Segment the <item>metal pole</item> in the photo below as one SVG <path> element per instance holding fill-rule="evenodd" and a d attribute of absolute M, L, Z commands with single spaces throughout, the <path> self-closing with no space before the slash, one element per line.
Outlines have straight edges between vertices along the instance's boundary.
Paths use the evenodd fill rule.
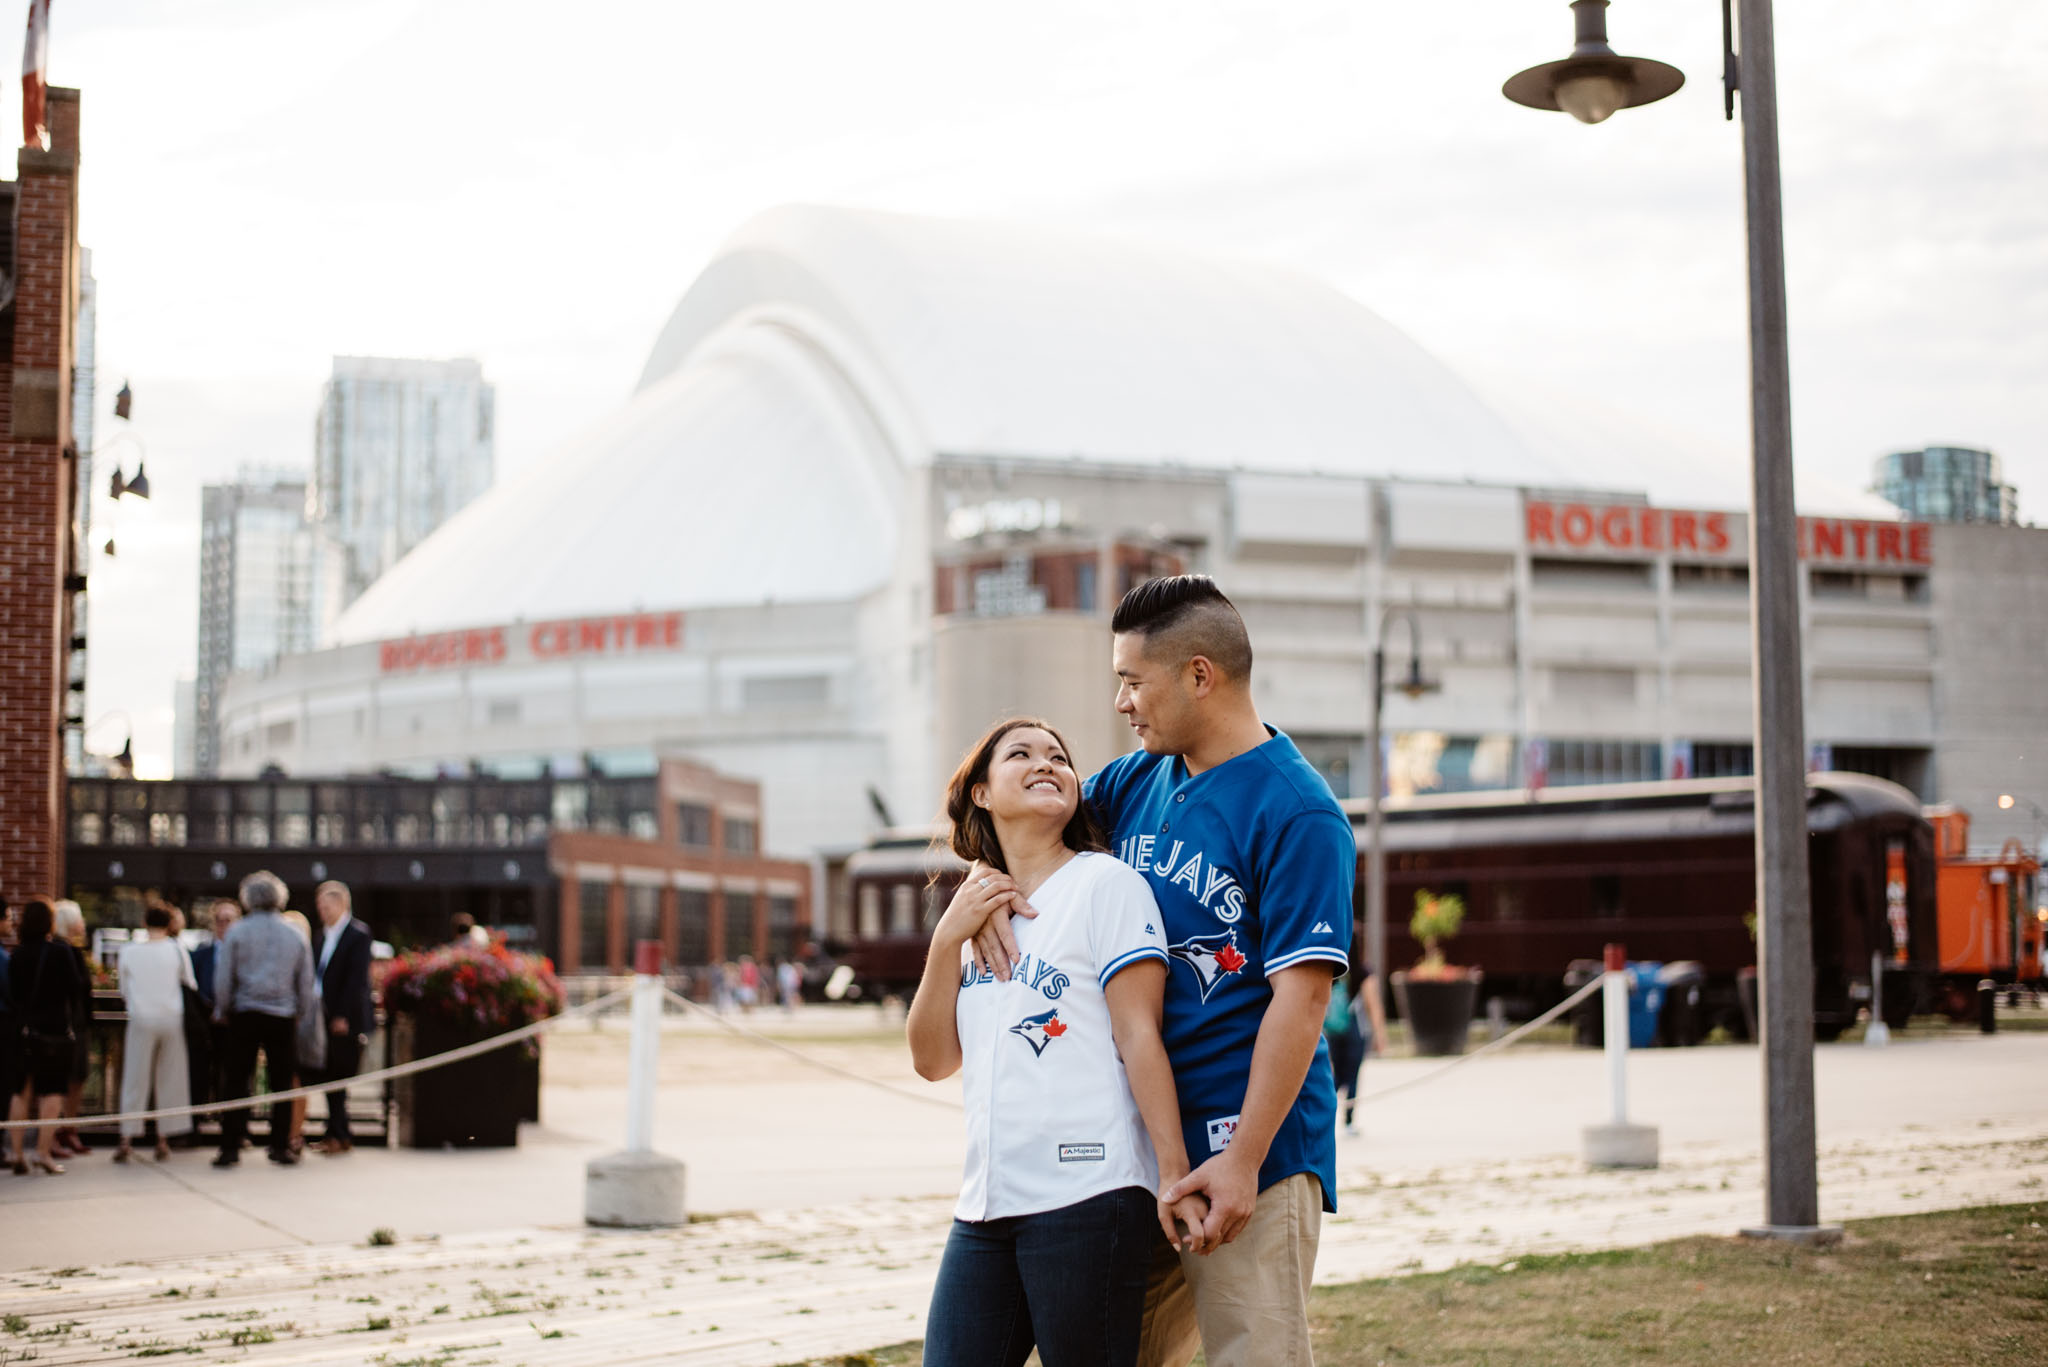
<path fill-rule="evenodd" d="M 1630 1045 L 1628 1004 L 1629 1000 L 1628 974 L 1623 946 L 1610 943 L 1605 952 L 1603 991 L 1605 1057 L 1608 1067 L 1612 1107 L 1612 1124 L 1617 1127 L 1627 1125 L 1627 1056 Z"/>
<path fill-rule="evenodd" d="M 1813 1069 L 1813 968 L 1806 830 L 1806 792 L 1796 518 L 1791 453 L 1789 376 L 1772 0 L 1739 0 L 1739 54 L 1748 237 L 1753 466 L 1750 554 L 1755 723 L 1757 896 L 1760 913 L 1759 968 L 1765 1126 L 1764 1130 L 1765 1235 L 1809 1239 L 1819 1232 Z"/>
<path fill-rule="evenodd" d="M 1383 821 L 1381 795 L 1384 783 L 1382 757 L 1382 716 L 1384 692 L 1384 619 L 1380 620 L 1375 638 L 1372 663 L 1370 725 L 1367 740 L 1367 780 L 1368 826 L 1366 861 L 1366 909 L 1367 965 L 1383 984 L 1391 981 L 1386 958 L 1387 947 L 1385 859 L 1382 835 Z"/>
<path fill-rule="evenodd" d="M 636 1154 L 651 1153 L 664 984 L 659 972 L 661 946 L 659 941 L 641 941 L 636 948 L 636 970 L 631 999 L 631 1031 L 629 1047 L 628 1113 L 625 1152 Z"/>

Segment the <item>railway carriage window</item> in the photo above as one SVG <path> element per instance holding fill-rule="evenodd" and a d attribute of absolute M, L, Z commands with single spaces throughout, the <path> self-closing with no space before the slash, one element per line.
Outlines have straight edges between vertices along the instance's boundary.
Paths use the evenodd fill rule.
<path fill-rule="evenodd" d="M 890 924 L 889 933 L 899 935 L 916 933 L 916 892 L 910 884 L 900 883 L 891 888 Z"/>
<path fill-rule="evenodd" d="M 881 889 L 873 884 L 863 884 L 858 888 L 857 933 L 862 940 L 877 938 L 883 933 L 881 906 Z"/>
<path fill-rule="evenodd" d="M 1620 919 L 1624 913 L 1620 878 L 1615 875 L 1594 875 L 1591 879 L 1590 911 L 1592 916 L 1602 919 Z"/>
<path fill-rule="evenodd" d="M 97 845 L 102 841 L 104 828 L 103 808 L 106 797 L 105 785 L 81 782 L 72 784 L 69 789 L 68 800 L 71 813 L 71 842 L 83 845 Z"/>
<path fill-rule="evenodd" d="M 1661 777 L 1662 747 L 1658 742 L 1636 741 L 1551 739 L 1547 743 L 1549 784 L 1557 786 L 1647 781 Z"/>

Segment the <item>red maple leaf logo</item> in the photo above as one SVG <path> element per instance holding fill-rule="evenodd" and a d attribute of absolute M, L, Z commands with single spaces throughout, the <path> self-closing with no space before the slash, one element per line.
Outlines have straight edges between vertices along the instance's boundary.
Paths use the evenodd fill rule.
<path fill-rule="evenodd" d="M 1055 1016 L 1046 1022 L 1043 1028 L 1045 1035 L 1049 1038 L 1058 1038 L 1066 1032 L 1067 1027 Z"/>
<path fill-rule="evenodd" d="M 1237 973 L 1247 961 L 1245 956 L 1232 944 L 1227 944 L 1218 950 L 1215 957 L 1219 969 L 1225 973 Z"/>

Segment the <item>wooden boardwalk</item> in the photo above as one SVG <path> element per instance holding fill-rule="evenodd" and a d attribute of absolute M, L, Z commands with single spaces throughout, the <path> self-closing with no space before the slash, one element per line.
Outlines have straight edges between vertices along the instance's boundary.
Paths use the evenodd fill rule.
<path fill-rule="evenodd" d="M 366 1247 L 341 1245 L 0 1275 L 0 1363 L 33 1362 L 40 1367 L 184 1358 L 272 1367 L 362 1363 L 378 1367 L 616 1367 L 656 1361 L 702 1367 L 773 1367 L 919 1338 L 951 1201 L 914 1199 L 721 1218 L 666 1232 L 531 1229 Z M 1696 1145 L 1672 1153 L 1656 1172 L 1590 1174 L 1568 1159 L 1530 1160 L 1380 1174 L 1357 1166 L 1340 1174 L 1342 1213 L 1326 1221 L 1317 1278 L 1328 1283 L 1538 1252 L 1638 1244 L 1691 1233 L 1727 1233 L 1760 1215 L 1760 1173 L 1753 1151 Z M 2048 1128 L 1983 1122 L 1964 1130 L 1905 1127 L 1890 1136 L 1823 1148 L 1823 1213 L 1829 1220 L 1956 1207 L 2039 1195 L 2048 1156 Z"/>

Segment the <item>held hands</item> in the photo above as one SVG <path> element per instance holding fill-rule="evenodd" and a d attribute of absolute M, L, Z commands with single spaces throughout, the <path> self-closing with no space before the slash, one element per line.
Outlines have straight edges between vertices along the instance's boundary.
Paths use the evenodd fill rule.
<path fill-rule="evenodd" d="M 1200 1194 L 1189 1194 L 1174 1202 L 1164 1200 L 1164 1192 L 1169 1188 L 1162 1187 L 1162 1196 L 1158 1203 L 1158 1219 L 1169 1242 L 1177 1251 L 1205 1255 L 1213 1249 L 1206 1239 L 1204 1222 L 1209 1210 L 1208 1202 Z"/>
<path fill-rule="evenodd" d="M 947 916 L 960 904 L 961 898 L 971 892 L 982 893 L 981 882 L 986 879 L 990 903 L 987 911 L 970 929 L 974 963 L 979 970 L 992 971 L 999 981 L 1007 981 L 1020 953 L 1010 923 L 1013 916 L 1035 917 L 1037 913 L 1023 897 L 1012 879 L 977 860 L 970 868 Z"/>
<path fill-rule="evenodd" d="M 987 966 L 981 951 L 982 938 L 996 915 L 1003 919 L 1002 939 L 1008 943 L 1010 957 L 1001 958 L 997 976 L 1007 980 L 1015 952 L 1015 943 L 1007 925 L 1010 910 L 1021 908 L 1025 914 L 1033 915 L 1014 882 L 1008 875 L 977 861 L 969 869 L 934 931 L 934 943 L 974 943 L 977 966 Z"/>
<path fill-rule="evenodd" d="M 1207 1251 L 1212 1251 L 1235 1240 L 1250 1221 L 1257 1195 L 1257 1165 L 1233 1156 L 1233 1150 L 1227 1148 L 1166 1189 L 1161 1201 L 1175 1204 L 1198 1193 L 1206 1195 L 1209 1209 L 1199 1228 Z"/>

